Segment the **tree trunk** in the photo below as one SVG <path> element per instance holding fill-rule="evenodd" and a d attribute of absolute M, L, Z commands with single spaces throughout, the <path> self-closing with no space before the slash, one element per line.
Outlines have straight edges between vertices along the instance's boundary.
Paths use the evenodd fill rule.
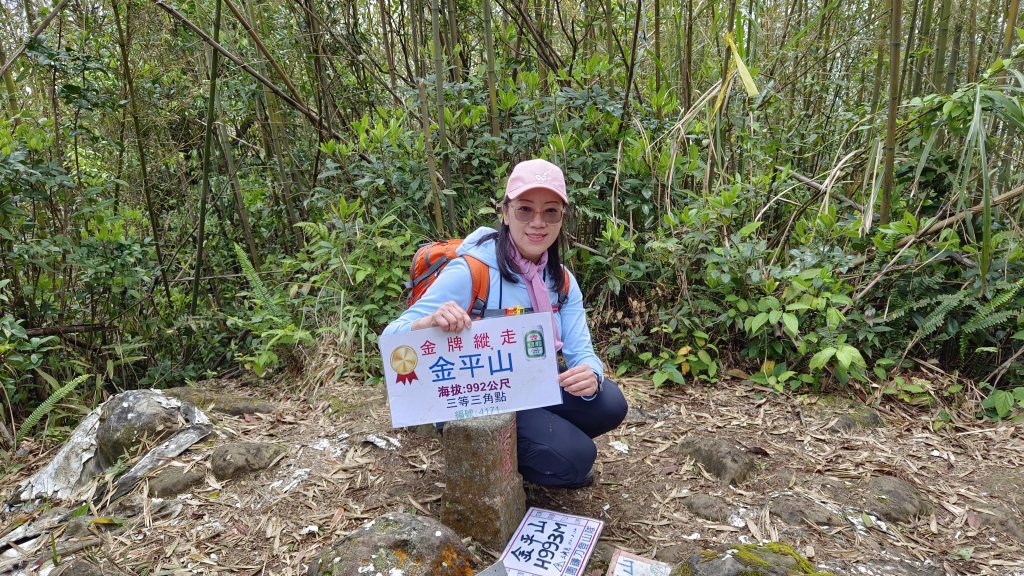
<path fill-rule="evenodd" d="M 889 96 L 888 117 L 886 134 L 881 205 L 879 216 L 881 225 L 889 224 L 894 184 L 894 172 L 896 117 L 898 109 L 900 40 L 901 16 L 901 0 L 890 0 L 890 37 Z"/>

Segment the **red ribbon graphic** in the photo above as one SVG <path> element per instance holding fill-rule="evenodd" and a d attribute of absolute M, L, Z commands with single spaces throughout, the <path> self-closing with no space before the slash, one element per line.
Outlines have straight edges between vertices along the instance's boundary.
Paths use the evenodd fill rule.
<path fill-rule="evenodd" d="M 397 374 L 396 384 L 411 384 L 417 377 L 414 371 L 407 374 Z"/>

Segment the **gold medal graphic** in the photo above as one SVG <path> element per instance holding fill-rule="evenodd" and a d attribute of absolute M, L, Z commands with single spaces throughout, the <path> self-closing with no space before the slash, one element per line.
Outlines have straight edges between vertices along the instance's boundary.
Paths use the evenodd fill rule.
<path fill-rule="evenodd" d="M 390 365 L 397 375 L 396 384 L 411 384 L 417 377 L 414 371 L 418 363 L 418 356 L 412 347 L 402 345 L 394 349 L 390 356 Z"/>

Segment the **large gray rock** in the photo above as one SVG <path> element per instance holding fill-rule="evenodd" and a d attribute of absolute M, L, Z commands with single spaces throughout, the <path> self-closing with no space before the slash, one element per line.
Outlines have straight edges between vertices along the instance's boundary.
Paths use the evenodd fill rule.
<path fill-rule="evenodd" d="M 342 539 L 328 546 L 308 568 L 308 576 L 371 576 L 380 575 L 427 576 L 472 576 L 474 560 L 458 536 L 448 527 L 430 518 L 400 513 L 390 513 L 369 522 Z"/>
<path fill-rule="evenodd" d="M 877 476 L 868 481 L 868 499 L 865 505 L 868 511 L 875 513 L 888 521 L 899 522 L 909 522 L 921 516 L 929 513 L 932 509 L 931 503 L 925 496 L 909 483 L 899 478 L 891 476 Z"/>
<path fill-rule="evenodd" d="M 219 480 L 233 479 L 246 474 L 268 468 L 282 455 L 287 451 L 286 446 L 278 444 L 242 441 L 224 445 L 217 448 L 211 456 L 211 467 L 215 477 Z"/>
<path fill-rule="evenodd" d="M 450 422 L 446 424 L 442 440 L 445 460 L 445 488 L 440 519 L 462 536 L 468 536 L 494 550 L 503 550 L 526 512 L 525 497 L 521 476 L 518 471 L 515 413 L 510 413 Z"/>
<path fill-rule="evenodd" d="M 756 470 L 756 462 L 750 455 L 724 440 L 710 437 L 689 437 L 681 440 L 677 446 L 678 453 L 691 458 L 701 465 L 709 472 L 726 484 L 739 485 L 746 481 Z"/>
<path fill-rule="evenodd" d="M 813 564 L 788 545 L 771 541 L 762 545 L 727 545 L 716 551 L 705 551 L 676 566 L 672 572 L 672 576 L 787 576 L 805 574 L 812 574 L 819 576 L 826 574 L 818 571 Z"/>
<path fill-rule="evenodd" d="M 123 456 L 132 457 L 167 438 L 188 425 L 182 417 L 182 402 L 168 397 L 156 390 L 134 390 L 119 394 L 104 404 L 99 414 L 99 423 L 96 432 L 96 448 L 101 467 L 106 468 L 118 461 Z"/>

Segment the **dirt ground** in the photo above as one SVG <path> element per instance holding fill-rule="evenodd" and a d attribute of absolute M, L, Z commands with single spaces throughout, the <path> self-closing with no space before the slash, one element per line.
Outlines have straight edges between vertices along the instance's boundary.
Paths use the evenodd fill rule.
<path fill-rule="evenodd" d="M 620 384 L 631 404 L 631 413 L 622 427 L 598 440 L 597 482 L 590 488 L 571 490 L 527 486 L 527 505 L 598 518 L 606 523 L 600 542 L 646 556 L 672 560 L 695 550 L 730 542 L 785 541 L 826 569 L 839 573 L 914 574 L 1024 574 L 1021 522 L 1024 449 L 1020 426 L 953 414 L 952 423 L 936 432 L 932 427 L 937 408 L 915 408 L 893 403 L 878 407 L 886 427 L 834 434 L 832 412 L 818 409 L 813 398 L 773 395 L 733 378 L 711 388 L 698 385 L 654 390 L 649 381 L 624 379 Z M 95 511 L 111 523 L 90 526 L 96 546 L 85 551 L 111 569 L 133 574 L 212 573 L 253 574 L 299 574 L 330 543 L 378 515 L 395 510 L 437 516 L 443 491 L 444 467 L 439 436 L 427 430 L 392 429 L 383 387 L 336 384 L 318 388 L 305 399 L 287 387 L 218 382 L 223 391 L 268 399 L 278 406 L 276 413 L 241 417 L 210 414 L 223 438 L 212 438 L 184 453 L 173 465 L 205 467 L 214 445 L 234 438 L 287 444 L 289 453 L 272 468 L 244 479 L 220 483 L 208 473 L 205 485 L 172 501 L 145 499 L 146 486 L 117 509 Z M 861 498 L 864 481 L 876 475 L 894 475 L 910 482 L 932 502 L 932 511 L 911 524 L 895 524 L 842 511 Z M 727 487 L 674 449 L 679 440 L 692 434 L 728 439 L 757 457 L 758 473 L 740 487 Z M 791 526 L 767 512 L 766 504 L 783 493 L 797 494 L 841 512 L 848 519 L 837 526 Z M 706 521 L 693 515 L 682 503 L 689 494 L 718 495 L 736 514 L 727 522 Z M 6 477 L 2 495 L 53 455 L 52 449 L 17 474 Z M 483 564 L 492 563 L 500 551 L 471 545 Z M 0 514 L 0 536 L 10 530 L 18 514 Z M 591 561 L 589 575 L 604 573 L 599 559 Z M 365 440 L 373 434 L 386 449 Z"/>

